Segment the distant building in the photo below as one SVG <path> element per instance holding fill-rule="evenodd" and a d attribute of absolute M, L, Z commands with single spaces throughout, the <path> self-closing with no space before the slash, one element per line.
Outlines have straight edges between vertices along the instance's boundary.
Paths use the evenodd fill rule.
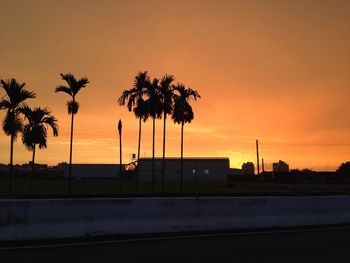
<path fill-rule="evenodd" d="M 248 163 L 243 163 L 242 168 L 243 174 L 246 175 L 254 175 L 254 163 L 250 162 L 246 162 Z"/>
<path fill-rule="evenodd" d="M 117 164 L 72 164 L 72 178 L 80 178 L 78 179 L 85 178 L 117 178 L 119 171 L 119 165 Z M 66 178 L 69 176 L 69 164 L 62 164 L 63 168 L 63 173 Z M 123 167 L 122 169 L 124 170 L 124 165 L 122 165 Z"/>
<path fill-rule="evenodd" d="M 234 168 L 230 168 L 229 171 L 229 175 L 232 176 L 239 175 L 243 175 L 243 171 L 242 169 Z"/>
<path fill-rule="evenodd" d="M 289 172 L 289 165 L 285 162 L 281 160 L 280 159 L 278 163 L 273 163 L 273 172 Z"/>
<path fill-rule="evenodd" d="M 226 182 L 228 176 L 230 165 L 229 158 L 199 158 L 194 157 L 190 158 L 183 158 L 183 176 L 184 182 L 207 181 Z M 180 172 L 181 158 L 165 158 L 165 182 L 180 182 Z M 150 182 L 152 179 L 152 158 L 141 158 L 139 161 L 139 180 L 145 182 Z M 162 179 L 162 158 L 155 158 L 155 181 L 159 183 Z"/>

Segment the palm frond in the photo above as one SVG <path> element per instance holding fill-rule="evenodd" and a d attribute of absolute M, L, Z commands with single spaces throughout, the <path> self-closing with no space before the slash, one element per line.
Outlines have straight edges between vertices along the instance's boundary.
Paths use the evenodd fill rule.
<path fill-rule="evenodd" d="M 167 75 L 167 74 L 163 76 L 160 82 L 160 86 L 163 88 L 170 88 L 173 81 L 175 81 L 175 77 L 172 75 Z"/>
<path fill-rule="evenodd" d="M 30 122 L 32 122 L 33 116 L 33 112 L 32 110 L 27 104 L 23 103 L 17 110 L 17 112 L 23 114 L 24 118 L 28 120 Z"/>
<path fill-rule="evenodd" d="M 76 96 L 80 89 L 86 87 L 86 86 L 89 82 L 88 78 L 84 77 L 78 80 L 75 77 L 72 73 L 68 73 L 64 74 L 61 73 L 60 75 L 62 79 L 66 81 L 68 85 L 69 86 L 65 88 L 71 89 L 69 93 L 66 91 L 68 90 L 64 91 L 62 88 L 62 92 L 63 91 L 71 95 L 72 97 Z M 56 87 L 56 91 L 57 93 L 57 89 Z M 63 87 L 65 86 L 60 86 Z"/>
<path fill-rule="evenodd" d="M 2 79 L 0 80 L 1 86 L 5 91 L 7 94 L 7 91 L 8 83 L 6 82 Z"/>
<path fill-rule="evenodd" d="M 127 103 L 127 107 L 130 112 L 134 106 L 135 108 L 135 102 L 139 96 L 136 94 L 132 94 L 131 97 L 130 95 Z"/>
<path fill-rule="evenodd" d="M 197 100 L 197 98 L 201 98 L 201 97 L 198 92 L 190 88 L 189 88 L 185 91 L 187 92 L 187 96 L 189 99 L 192 98 L 195 100 Z"/>
<path fill-rule="evenodd" d="M 126 101 L 130 98 L 133 93 L 133 90 L 124 90 L 122 94 L 118 99 L 118 104 L 121 106 L 125 105 Z M 129 111 L 130 111 L 133 105 L 132 104 L 134 103 L 129 103 L 128 101 L 128 107 Z M 129 104 L 131 104 L 131 107 L 129 107 Z"/>
<path fill-rule="evenodd" d="M 25 83 L 20 84 L 16 79 L 9 79 L 5 81 L 1 79 L 1 87 L 5 90 L 6 94 L 6 96 L 8 97 L 2 98 L 7 100 L 11 104 L 11 108 L 14 109 L 21 103 L 27 99 L 36 97 L 35 93 L 24 89 Z"/>
<path fill-rule="evenodd" d="M 142 91 L 145 87 L 149 85 L 150 81 L 150 76 L 149 76 L 147 71 L 143 71 L 145 72 L 138 72 L 134 79 L 134 83 L 133 87 L 140 91 Z"/>
<path fill-rule="evenodd" d="M 54 116 L 51 116 L 43 118 L 42 123 L 47 125 L 51 127 L 53 132 L 53 136 L 55 137 L 58 136 L 58 127 L 57 120 Z"/>
<path fill-rule="evenodd" d="M 66 81 L 70 88 L 71 87 L 74 85 L 75 85 L 76 81 L 76 80 L 73 74 L 71 73 L 61 73 L 60 75 L 62 80 Z"/>
<path fill-rule="evenodd" d="M 21 89 L 20 91 L 19 98 L 19 103 L 25 101 L 27 99 L 31 98 L 35 98 L 36 96 L 37 95 L 33 92 L 31 92 L 25 89 Z"/>
<path fill-rule="evenodd" d="M 77 86 L 82 87 L 82 88 L 86 87 L 86 86 L 89 82 L 88 78 L 87 77 L 83 77 L 77 81 Z"/>
<path fill-rule="evenodd" d="M 12 107 L 11 102 L 5 98 L 3 98 L 0 102 L 0 110 L 7 109 L 11 109 Z"/>
<path fill-rule="evenodd" d="M 78 92 L 79 92 L 82 87 L 83 89 L 83 86 L 78 86 L 77 84 L 71 87 L 73 95 L 74 96 L 76 96 Z"/>
<path fill-rule="evenodd" d="M 63 92 L 73 97 L 72 91 L 69 87 L 63 86 L 60 86 L 56 87 L 55 91 L 56 93 L 59 92 Z"/>
<path fill-rule="evenodd" d="M 42 118 L 47 115 L 51 115 L 51 110 L 47 107 L 43 107 L 45 108 L 37 107 L 39 108 L 34 108 L 39 111 L 40 111 L 43 116 Z"/>

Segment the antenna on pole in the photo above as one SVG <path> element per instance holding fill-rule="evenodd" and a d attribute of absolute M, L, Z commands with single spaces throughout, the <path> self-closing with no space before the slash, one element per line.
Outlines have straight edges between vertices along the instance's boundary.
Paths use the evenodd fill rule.
<path fill-rule="evenodd" d="M 256 146 L 257 160 L 257 175 L 261 174 L 260 173 L 259 157 L 259 152 L 258 141 L 256 138 Z"/>

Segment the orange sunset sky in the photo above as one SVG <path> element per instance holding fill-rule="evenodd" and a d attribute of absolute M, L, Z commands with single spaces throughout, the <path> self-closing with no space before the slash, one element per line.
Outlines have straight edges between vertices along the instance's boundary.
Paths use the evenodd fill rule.
<path fill-rule="evenodd" d="M 58 138 L 49 137 L 48 148 L 37 152 L 37 162 L 53 164 L 69 160 L 69 135 L 70 119 L 66 107 L 67 96 L 62 93 L 54 93 L 55 86 L 63 84 L 58 73 L 72 72 L 77 77 L 87 76 L 91 83 L 77 95 L 81 107 L 75 119 L 73 163 L 118 163 L 117 121 L 120 117 L 123 122 L 123 159 L 128 163 L 132 153 L 137 153 L 138 122 L 132 113 L 117 105 L 117 100 L 123 91 L 132 85 L 133 78 L 138 71 L 148 70 L 151 76 L 160 78 L 164 73 L 173 74 L 179 82 L 199 91 L 202 99 L 192 103 L 195 113 L 195 120 L 185 127 L 185 156 L 203 156 L 230 157 L 231 167 L 240 167 L 243 162 L 250 161 L 256 162 L 255 151 L 255 139 L 260 139 L 260 156 L 264 158 L 269 170 L 272 163 L 281 159 L 289 163 L 291 168 L 311 168 L 317 170 L 335 170 L 341 163 L 350 159 L 350 1 L 325 1 L 303 0 L 277 1 L 249 0 L 245 1 L 223 0 L 180 1 L 172 0 L 79 1 L 75 0 L 63 1 L 48 0 L 44 1 L 1 0 L 0 17 L 0 79 L 13 78 L 26 83 L 26 88 L 36 92 L 37 98 L 27 102 L 32 106 L 49 106 L 59 122 L 60 134 Z M 168 121 L 167 156 L 176 156 L 180 155 L 180 126 Z M 143 127 L 141 155 L 150 157 L 152 153 L 152 126 L 149 120 Z M 31 160 L 31 153 L 24 148 L 19 137 L 15 145 L 14 163 L 23 163 Z M 0 131 L 0 163 L 9 163 L 10 138 Z M 162 121 L 157 121 L 156 156 L 162 156 Z M 1 121 L 5 113 L 1 111 L 0 115 Z"/>

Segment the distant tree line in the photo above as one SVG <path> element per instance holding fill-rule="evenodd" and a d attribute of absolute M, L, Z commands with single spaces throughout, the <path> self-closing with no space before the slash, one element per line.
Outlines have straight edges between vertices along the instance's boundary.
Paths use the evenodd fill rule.
<path fill-rule="evenodd" d="M 259 176 L 255 175 L 235 174 L 230 174 L 228 178 L 229 183 L 246 182 L 265 182 L 284 183 L 288 184 L 305 183 L 309 184 L 318 183 L 350 183 L 350 162 L 340 164 L 340 167 L 335 171 L 316 171 L 309 169 L 293 169 L 288 172 L 280 172 L 266 171 L 262 172 Z"/>

